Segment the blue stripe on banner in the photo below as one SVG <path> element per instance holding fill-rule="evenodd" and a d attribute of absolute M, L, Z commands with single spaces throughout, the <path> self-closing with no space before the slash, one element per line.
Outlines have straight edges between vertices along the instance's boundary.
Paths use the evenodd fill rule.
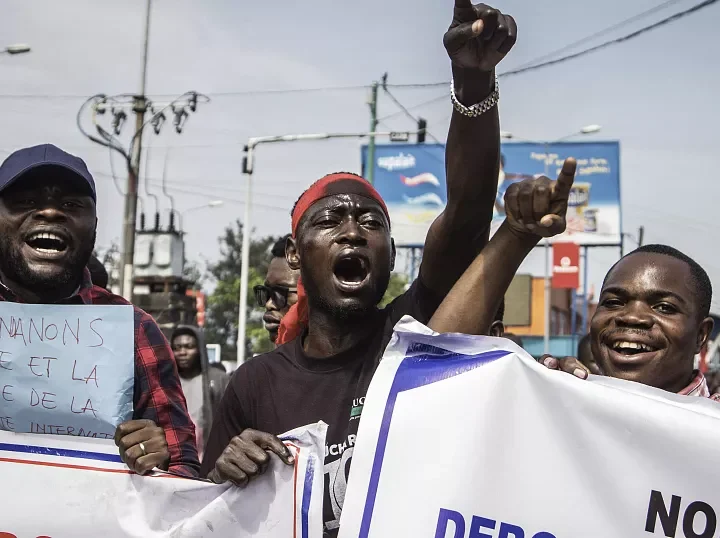
<path fill-rule="evenodd" d="M 421 355 L 405 358 L 399 367 L 389 393 L 379 433 L 364 510 L 361 522 L 359 538 L 364 538 L 368 537 L 379 484 L 380 475 L 396 400 L 400 393 L 430 384 L 462 374 L 510 354 L 510 351 L 500 350 L 494 350 L 475 355 L 457 355 L 451 358 L 426 355 Z"/>
<path fill-rule="evenodd" d="M 315 459 L 312 455 L 308 460 L 306 473 L 304 482 L 301 513 L 302 521 L 302 538 L 309 538 L 309 515 L 313 484 L 314 480 L 315 463 Z"/>
<path fill-rule="evenodd" d="M 312 495 L 312 489 L 314 480 L 315 462 L 315 458 L 311 457 L 308 459 L 306 472 L 303 487 L 303 491 L 301 503 L 301 538 L 309 538 L 309 514 Z M 298 444 L 300 443 L 299 439 L 287 436 L 278 438 L 282 441 L 289 441 Z"/>
<path fill-rule="evenodd" d="M 76 458 L 117 463 L 123 463 L 118 453 L 116 455 L 82 451 L 56 448 L 27 445 L 21 445 L 4 443 L 0 443 L 0 451 L 16 452 L 52 456 Z"/>

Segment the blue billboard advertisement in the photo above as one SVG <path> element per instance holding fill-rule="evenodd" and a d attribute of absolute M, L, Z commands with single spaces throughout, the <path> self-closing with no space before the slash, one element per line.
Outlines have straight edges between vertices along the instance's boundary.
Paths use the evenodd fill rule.
<path fill-rule="evenodd" d="M 398 246 L 423 246 L 428 229 L 437 216 L 442 212 L 447 202 L 444 145 L 438 144 L 389 144 L 375 146 L 374 185 L 386 203 L 390 214 L 393 236 Z M 363 146 L 362 151 L 363 170 L 367 170 L 367 146 Z"/>
<path fill-rule="evenodd" d="M 502 144 L 503 156 L 493 222 L 493 230 L 497 229 L 505 217 L 503 199 L 506 189 L 513 183 L 528 178 L 545 175 L 552 179 L 557 177 L 566 158 L 574 157 L 578 163 L 575 181 L 570 194 L 567 222 L 567 231 L 552 241 L 570 241 L 583 245 L 619 245 L 621 240 L 621 220 L 619 154 L 619 142 L 563 142 L 550 144 L 517 142 Z"/>
<path fill-rule="evenodd" d="M 565 158 L 572 156 L 579 162 L 576 177 L 570 197 L 567 232 L 552 241 L 572 241 L 582 245 L 614 245 L 620 243 L 622 230 L 621 225 L 619 170 L 619 142 L 562 142 L 553 144 L 533 143 L 507 143 L 502 145 L 502 161 L 492 226 L 493 233 L 505 219 L 503 198 L 508 186 L 517 181 L 542 175 L 555 179 L 561 168 Z M 375 186 L 388 206 L 392 223 L 394 237 L 398 246 L 422 246 L 429 227 L 447 203 L 444 158 L 445 147 L 440 144 L 388 144 L 376 146 L 374 177 Z M 367 146 L 362 147 L 363 170 L 367 169 Z"/>

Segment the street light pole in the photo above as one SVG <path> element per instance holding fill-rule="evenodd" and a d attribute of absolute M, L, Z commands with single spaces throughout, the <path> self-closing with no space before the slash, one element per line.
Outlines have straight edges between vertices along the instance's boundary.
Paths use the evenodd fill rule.
<path fill-rule="evenodd" d="M 244 210 L 243 231 L 241 255 L 241 281 L 239 301 L 237 352 L 237 362 L 239 367 L 245 360 L 246 323 L 247 319 L 247 301 L 249 281 L 249 261 L 251 234 L 252 178 L 254 170 L 255 150 L 258 145 L 274 143 L 304 141 L 313 141 L 346 138 L 363 138 L 388 137 L 400 134 L 405 134 L 409 137 L 411 133 L 381 132 L 357 132 L 353 133 L 316 133 L 273 136 L 250 138 L 244 149 L 245 155 L 243 161 L 243 173 L 246 177 L 245 206 Z M 368 165 L 372 166 L 369 160 Z"/>
<path fill-rule="evenodd" d="M 544 238 L 545 263 L 544 280 L 544 301 L 545 305 L 544 320 L 544 354 L 550 354 L 550 339 L 551 322 L 550 318 L 551 312 L 551 301 L 552 297 L 551 290 L 551 275 L 552 271 L 551 264 L 551 251 L 549 238 Z M 544 173 L 545 177 L 549 177 L 549 158 L 550 142 L 545 142 L 545 162 Z"/>

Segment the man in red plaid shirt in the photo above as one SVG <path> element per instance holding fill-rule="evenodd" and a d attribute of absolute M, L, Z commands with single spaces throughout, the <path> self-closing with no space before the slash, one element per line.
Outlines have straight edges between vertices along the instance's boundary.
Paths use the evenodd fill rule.
<path fill-rule="evenodd" d="M 0 301 L 42 304 L 126 305 L 128 301 L 92 284 L 87 266 L 94 248 L 97 224 L 95 183 L 84 162 L 52 145 L 42 145 L 16 151 L 0 167 Z M 197 476 L 199 467 L 194 428 L 188 413 L 177 370 L 169 344 L 153 319 L 140 309 L 135 308 L 135 358 L 134 411 L 132 419 L 118 426 L 115 437 L 122 458 L 133 471 L 142 474 L 157 468 L 188 476 Z"/>

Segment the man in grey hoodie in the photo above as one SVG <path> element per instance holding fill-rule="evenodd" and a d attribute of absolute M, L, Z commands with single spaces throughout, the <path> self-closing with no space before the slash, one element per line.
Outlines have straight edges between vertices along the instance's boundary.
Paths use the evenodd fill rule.
<path fill-rule="evenodd" d="M 218 405 L 228 383 L 230 377 L 221 370 L 210 367 L 203 335 L 201 329 L 191 326 L 181 325 L 176 328 L 172 335 L 171 344 L 180 377 L 182 387 L 187 403 L 190 415 L 195 425 L 198 451 L 201 455 L 204 451 L 204 446 L 212 424 L 213 412 Z"/>

